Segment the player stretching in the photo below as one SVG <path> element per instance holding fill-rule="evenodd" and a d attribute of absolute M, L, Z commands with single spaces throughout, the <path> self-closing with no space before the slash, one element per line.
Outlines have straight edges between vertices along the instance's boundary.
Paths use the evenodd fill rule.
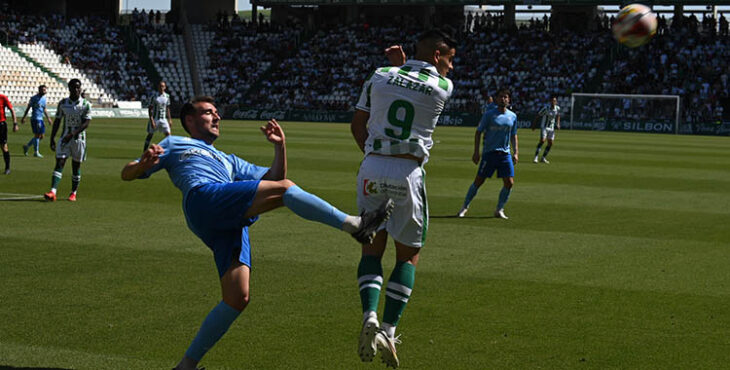
<path fill-rule="evenodd" d="M 31 127 L 34 135 L 27 144 L 23 145 L 24 156 L 28 156 L 28 150 L 32 145 L 35 151 L 34 156 L 42 158 L 43 156 L 39 153 L 40 141 L 43 137 L 45 133 L 45 125 L 44 116 L 50 123 L 52 121 L 47 114 L 46 107 L 47 100 L 45 96 L 47 89 L 45 85 L 40 85 L 38 89 L 38 94 L 32 97 L 31 98 L 21 120 L 22 125 L 29 111 L 32 107 L 31 122 Z"/>
<path fill-rule="evenodd" d="M 504 207 L 508 199 L 514 184 L 514 166 L 518 161 L 518 144 L 516 118 L 516 114 L 506 108 L 510 103 L 510 91 L 503 88 L 497 92 L 495 103 L 496 107 L 487 110 L 482 116 L 474 138 L 474 152 L 471 160 L 476 164 L 480 164 L 473 183 L 469 188 L 462 208 L 457 217 L 464 217 L 467 212 L 469 205 L 486 178 L 490 178 L 496 169 L 498 175 L 503 181 L 503 187 L 499 195 L 497 207 L 493 217 L 505 219 L 509 218 L 504 214 Z M 484 133 L 484 144 L 480 162 L 479 147 L 482 133 Z M 510 143 L 515 152 L 510 156 Z"/>
<path fill-rule="evenodd" d="M 149 119 L 147 129 L 148 134 L 146 138 L 143 151 L 146 151 L 155 132 L 162 132 L 167 138 L 171 133 L 170 125 L 172 121 L 169 107 L 170 103 L 169 94 L 165 93 L 166 88 L 166 84 L 163 80 L 159 82 L 158 87 L 159 94 L 150 99 L 148 111 Z"/>
<path fill-rule="evenodd" d="M 274 145 L 274 159 L 270 168 L 256 166 L 234 155 L 221 152 L 212 145 L 219 135 L 220 119 L 212 97 L 197 97 L 183 106 L 180 116 L 182 126 L 191 137 L 168 136 L 157 145 L 152 144 L 139 160 L 128 163 L 122 170 L 122 180 L 143 179 L 162 169 L 166 169 L 172 181 L 183 192 L 183 208 L 188 226 L 213 252 L 222 290 L 222 300 L 209 313 L 176 369 L 181 370 L 194 369 L 203 356 L 223 335 L 248 304 L 251 260 L 248 227 L 256 221 L 259 215 L 284 205 L 301 217 L 326 224 L 349 233 L 358 241 L 365 243 L 371 240 L 379 225 L 387 219 L 392 208 L 392 202 L 384 201 L 372 212 L 364 213 L 361 217 L 347 215 L 323 200 L 303 190 L 287 178 L 287 158 L 284 132 L 275 120 L 271 120 L 261 129 L 268 141 Z"/>
<path fill-rule="evenodd" d="M 86 131 L 91 121 L 91 104 L 85 99 L 81 97 L 81 82 L 77 79 L 73 79 L 68 82 L 69 97 L 61 100 L 58 104 L 57 110 L 53 124 L 50 140 L 50 149 L 56 151 L 56 162 L 52 177 L 51 190 L 43 195 L 47 201 L 55 201 L 57 189 L 67 158 L 72 157 L 72 188 L 68 200 L 76 202 L 76 196 L 81 177 L 80 167 L 86 156 Z M 63 118 L 63 127 L 60 146 L 56 146 L 55 137 Z"/>
<path fill-rule="evenodd" d="M 550 104 L 545 106 L 539 110 L 533 121 L 531 128 L 534 131 L 537 126 L 537 119 L 542 116 L 540 140 L 537 146 L 533 162 L 538 163 L 539 152 L 546 139 L 548 143 L 542 155 L 541 162 L 548 164 L 547 156 L 552 146 L 555 136 L 555 129 L 560 130 L 560 113 L 561 109 L 557 104 L 557 100 L 556 96 L 551 96 Z"/>
<path fill-rule="evenodd" d="M 13 121 L 13 131 L 16 132 L 18 131 L 18 126 L 16 116 L 12 105 L 6 96 L 0 93 L 0 148 L 2 149 L 5 165 L 5 169 L 4 174 L 6 175 L 10 174 L 10 156 L 8 147 L 7 143 L 8 137 L 7 126 L 5 112 L 6 108 L 10 110 Z"/>
<path fill-rule="evenodd" d="M 400 343 L 395 337 L 396 328 L 412 292 L 420 250 L 425 244 L 428 221 L 428 209 L 425 187 L 425 172 L 423 168 L 433 144 L 432 134 L 446 102 L 453 92 L 453 83 L 445 77 L 453 68 L 456 42 L 441 31 L 431 30 L 419 36 L 414 59 L 407 61 L 400 47 L 391 47 L 386 51 L 393 66 L 376 69 L 365 82 L 351 125 L 353 137 L 365 155 L 360 167 L 357 180 L 357 200 L 359 208 L 366 211 L 374 210 L 385 199 L 392 198 L 396 205 L 391 218 L 377 234 L 372 244 L 364 243 L 357 273 L 363 314 L 358 353 L 362 361 L 370 362 L 379 349 L 386 366 L 399 367 L 395 344 Z M 377 311 L 383 279 L 382 259 L 389 234 L 394 240 L 396 252 L 396 263 L 386 287 L 386 298 L 382 326 L 378 324 Z"/>

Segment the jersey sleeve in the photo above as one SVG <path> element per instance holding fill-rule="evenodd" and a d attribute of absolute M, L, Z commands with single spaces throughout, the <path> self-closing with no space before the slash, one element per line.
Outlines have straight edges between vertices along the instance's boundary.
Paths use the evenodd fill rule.
<path fill-rule="evenodd" d="M 547 112 L 547 108 L 548 107 L 544 106 L 537 112 L 538 116 L 544 116 Z"/>
<path fill-rule="evenodd" d="M 8 98 L 4 96 L 5 104 L 7 108 L 12 110 L 13 108 L 12 104 Z"/>
<path fill-rule="evenodd" d="M 513 116 L 513 124 L 511 130 L 511 136 L 516 136 L 518 127 L 517 116 L 515 113 Z"/>
<path fill-rule="evenodd" d="M 252 180 L 259 180 L 269 171 L 269 167 L 263 167 L 252 164 L 230 153 L 228 157 L 233 165 L 233 175 L 235 181 Z"/>
<path fill-rule="evenodd" d="M 145 179 L 150 177 L 151 175 L 160 170 L 166 168 L 166 167 L 171 149 L 172 144 L 169 137 L 167 137 L 158 144 L 160 146 L 163 148 L 164 152 L 163 154 L 159 156 L 159 162 L 139 176 L 138 179 Z M 137 158 L 137 163 L 142 158 Z"/>
<path fill-rule="evenodd" d="M 85 100 L 84 105 L 84 110 L 83 119 L 86 120 L 90 120 L 92 119 L 91 112 L 91 106 L 90 102 Z"/>
<path fill-rule="evenodd" d="M 375 71 L 373 71 L 364 82 L 361 94 L 355 109 L 361 110 L 366 112 L 370 112 L 371 101 L 370 97 L 372 86 L 373 79 L 375 75 Z"/>

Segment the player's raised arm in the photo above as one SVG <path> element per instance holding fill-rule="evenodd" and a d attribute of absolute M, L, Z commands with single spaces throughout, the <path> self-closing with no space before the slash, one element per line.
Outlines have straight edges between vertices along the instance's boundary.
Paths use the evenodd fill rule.
<path fill-rule="evenodd" d="M 152 143 L 149 148 L 145 151 L 140 159 L 130 162 L 122 169 L 121 176 L 124 181 L 131 181 L 136 179 L 152 167 L 159 163 L 161 154 L 164 154 L 164 149 L 160 146 Z"/>
<path fill-rule="evenodd" d="M 406 56 L 403 50 L 401 45 L 394 45 L 385 49 L 385 54 L 392 66 L 400 67 L 405 64 L 406 60 Z"/>
<path fill-rule="evenodd" d="M 268 141 L 274 144 L 274 158 L 271 166 L 268 172 L 264 175 L 263 179 L 268 180 L 282 180 L 286 178 L 287 172 L 287 161 L 285 137 L 283 130 L 276 120 L 275 118 L 268 121 L 266 126 L 259 127 L 260 129 Z"/>

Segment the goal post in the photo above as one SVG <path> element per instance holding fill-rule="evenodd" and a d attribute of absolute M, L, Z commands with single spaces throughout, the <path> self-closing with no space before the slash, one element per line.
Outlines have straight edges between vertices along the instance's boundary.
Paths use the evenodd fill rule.
<path fill-rule="evenodd" d="M 620 131 L 679 133 L 680 117 L 680 96 L 676 95 L 615 94 L 587 93 L 572 93 L 571 97 L 570 116 L 570 129 L 586 129 Z"/>

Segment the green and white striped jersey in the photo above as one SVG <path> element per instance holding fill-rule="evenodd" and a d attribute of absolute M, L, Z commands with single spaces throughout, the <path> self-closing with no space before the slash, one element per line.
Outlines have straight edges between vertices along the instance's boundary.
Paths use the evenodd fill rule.
<path fill-rule="evenodd" d="M 561 108 L 557 105 L 554 107 L 552 107 L 552 104 L 548 104 L 542 107 L 538 112 L 538 115 L 542 117 L 541 125 L 541 129 L 554 130 L 557 116 L 561 115 L 560 114 Z"/>
<path fill-rule="evenodd" d="M 365 155 L 372 153 L 387 155 L 408 154 L 427 160 L 430 149 L 433 145 L 432 134 L 446 103 L 453 91 L 453 83 L 448 79 L 439 75 L 434 65 L 418 60 L 410 60 L 400 67 L 380 67 L 365 81 L 361 95 L 356 108 L 370 113 L 367 126 L 368 136 L 365 145 Z"/>
<path fill-rule="evenodd" d="M 166 116 L 167 109 L 170 104 L 169 94 L 162 92 L 164 93 L 151 97 L 149 104 L 149 109 L 151 110 L 152 118 L 156 120 L 167 120 L 167 114 Z"/>
<path fill-rule="evenodd" d="M 57 107 L 56 118 L 61 117 L 63 118 L 63 129 L 61 137 L 65 136 L 78 128 L 84 121 L 92 119 L 91 114 L 91 105 L 89 101 L 80 97 L 78 101 L 73 101 L 69 98 L 64 98 L 59 102 Z M 82 131 L 79 135 L 78 139 L 85 140 L 86 136 L 86 131 Z"/>

